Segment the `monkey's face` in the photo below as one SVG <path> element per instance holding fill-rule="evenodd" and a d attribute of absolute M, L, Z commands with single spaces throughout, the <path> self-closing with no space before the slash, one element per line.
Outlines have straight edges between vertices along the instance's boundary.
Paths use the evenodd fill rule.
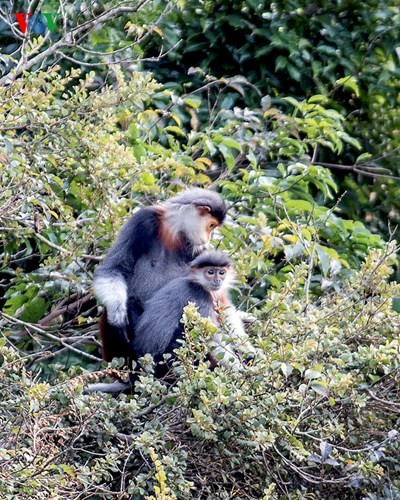
<path fill-rule="evenodd" d="M 201 242 L 200 244 L 207 244 L 210 240 L 212 231 L 217 228 L 220 224 L 220 222 L 217 218 L 210 214 L 210 208 L 205 206 L 199 206 L 195 208 L 196 218 L 197 219 L 196 223 L 198 230 L 197 236 Z M 193 237 L 196 238 L 193 234 L 192 232 Z"/>
<path fill-rule="evenodd" d="M 219 227 L 220 223 L 216 218 L 208 214 L 209 215 L 204 216 L 204 222 L 205 228 L 204 230 L 206 235 L 207 241 L 207 242 L 210 240 L 212 231 L 218 227 Z"/>
<path fill-rule="evenodd" d="M 205 249 L 210 239 L 213 230 L 221 224 L 217 217 L 211 215 L 211 209 L 206 206 L 187 205 L 179 206 L 171 205 L 167 210 L 164 216 L 164 223 L 173 238 L 177 238 L 183 235 L 193 246 L 196 253 Z"/>
<path fill-rule="evenodd" d="M 224 267 L 214 267 L 206 267 L 201 269 L 203 276 L 204 288 L 210 291 L 216 291 L 221 289 L 224 284 L 225 280 L 227 276 L 227 269 Z"/>
<path fill-rule="evenodd" d="M 211 215 L 209 211 L 208 207 L 192 207 L 187 207 L 185 211 L 180 213 L 180 230 L 195 247 L 205 247 L 210 240 L 212 231 L 220 225 L 218 219 Z M 202 210 L 205 208 L 208 210 Z"/>

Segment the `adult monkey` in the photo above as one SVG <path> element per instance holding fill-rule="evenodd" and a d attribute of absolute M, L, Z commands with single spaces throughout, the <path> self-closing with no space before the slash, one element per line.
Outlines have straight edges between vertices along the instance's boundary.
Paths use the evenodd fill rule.
<path fill-rule="evenodd" d="M 94 279 L 93 286 L 95 293 L 105 308 L 100 323 L 100 328 L 103 350 L 103 359 L 109 361 L 114 357 L 124 357 L 131 361 L 133 355 L 131 346 L 135 327 L 142 312 L 145 301 L 151 298 L 153 294 L 173 279 L 184 276 L 187 272 L 189 262 L 207 248 L 211 233 L 215 228 L 222 224 L 226 215 L 226 207 L 224 202 L 216 192 L 204 189 L 194 188 L 181 193 L 162 204 L 143 208 L 134 214 L 122 228 L 116 241 L 109 251 L 104 261 L 97 270 Z"/>

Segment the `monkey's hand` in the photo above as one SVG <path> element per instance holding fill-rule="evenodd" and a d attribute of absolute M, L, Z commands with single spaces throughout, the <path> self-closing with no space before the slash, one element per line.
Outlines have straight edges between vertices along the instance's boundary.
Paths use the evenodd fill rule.
<path fill-rule="evenodd" d="M 247 323 L 251 324 L 258 320 L 257 319 L 257 318 L 249 313 L 247 312 L 238 310 L 237 313 L 239 317 L 242 321 L 243 323 Z"/>
<path fill-rule="evenodd" d="M 243 365 L 240 359 L 237 355 L 232 348 L 231 343 L 227 336 L 220 333 L 218 333 L 213 336 L 210 343 L 211 351 L 212 356 L 217 360 L 218 364 L 220 364 L 236 371 L 241 369 Z"/>
<path fill-rule="evenodd" d="M 123 329 L 126 331 L 128 323 L 127 304 L 128 300 L 127 287 L 125 280 L 121 275 L 101 275 L 96 277 L 93 283 L 93 288 L 97 296 L 101 302 L 106 307 L 107 313 L 107 322 L 114 327 Z"/>
<path fill-rule="evenodd" d="M 110 324 L 116 327 L 126 327 L 128 323 L 127 308 L 126 303 L 117 303 L 110 305 L 106 305 L 107 311 L 107 319 Z"/>

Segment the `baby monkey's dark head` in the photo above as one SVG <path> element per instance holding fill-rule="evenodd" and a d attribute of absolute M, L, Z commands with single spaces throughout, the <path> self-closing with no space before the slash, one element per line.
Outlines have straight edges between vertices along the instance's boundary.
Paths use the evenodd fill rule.
<path fill-rule="evenodd" d="M 221 251 L 214 251 L 210 250 L 202 253 L 190 263 L 190 280 L 202 286 L 207 292 L 216 291 L 229 288 L 230 284 L 234 277 L 232 263 L 227 255 Z"/>

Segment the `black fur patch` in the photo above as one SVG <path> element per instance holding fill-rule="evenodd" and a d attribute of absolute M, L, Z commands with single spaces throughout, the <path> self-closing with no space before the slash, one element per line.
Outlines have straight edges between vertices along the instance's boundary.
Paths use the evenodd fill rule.
<path fill-rule="evenodd" d="M 190 263 L 190 267 L 202 268 L 207 267 L 231 267 L 232 263 L 226 253 L 221 251 L 210 250 L 202 253 L 197 257 Z"/>

